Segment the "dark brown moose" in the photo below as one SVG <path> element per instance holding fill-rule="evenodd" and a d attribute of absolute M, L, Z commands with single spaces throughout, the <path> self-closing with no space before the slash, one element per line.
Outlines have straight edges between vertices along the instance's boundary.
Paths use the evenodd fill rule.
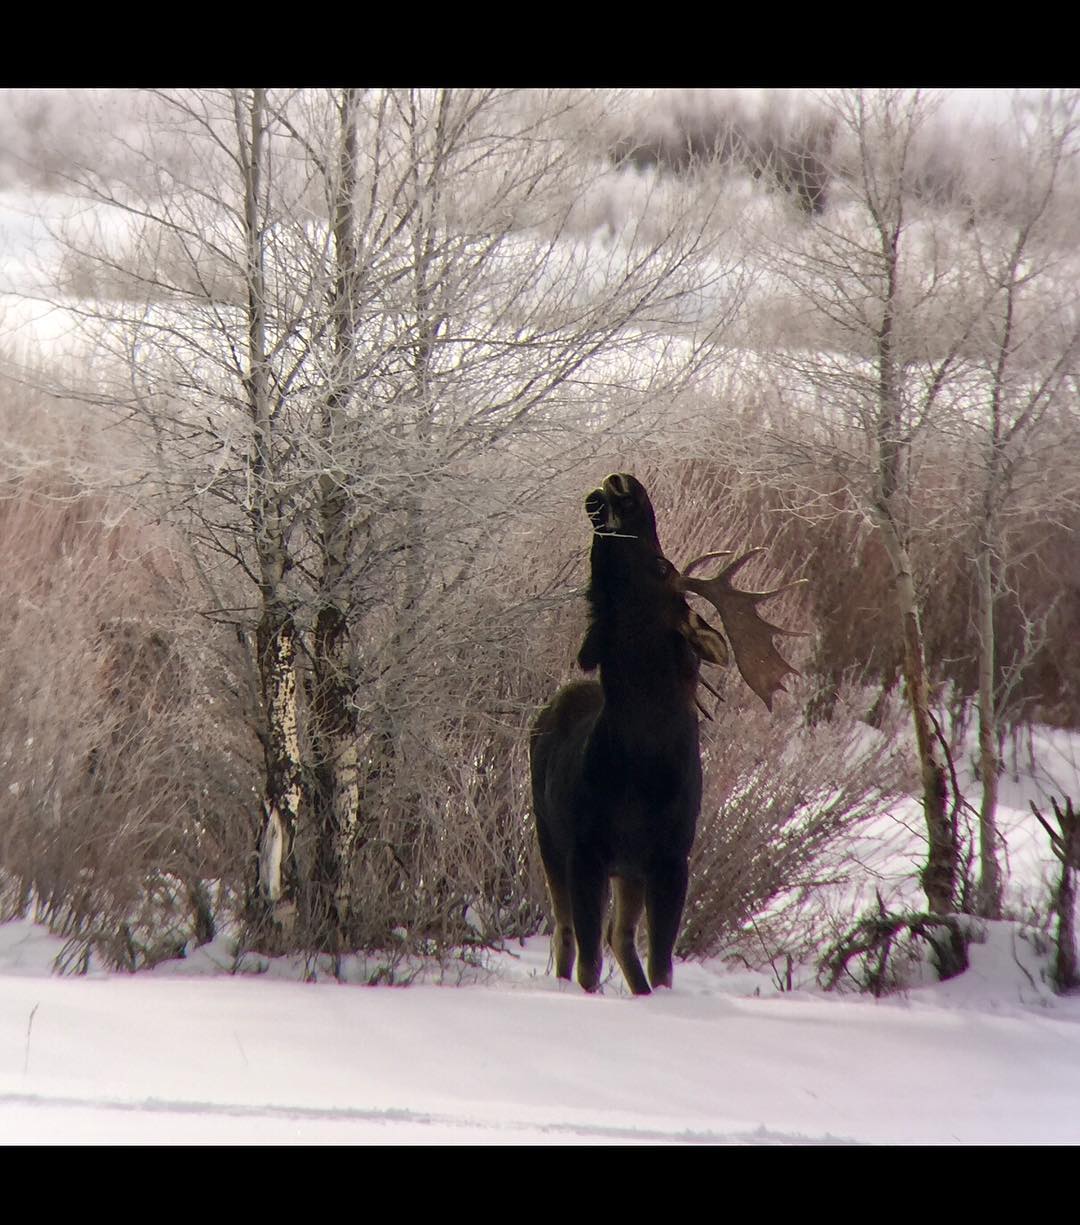
<path fill-rule="evenodd" d="M 614 878 L 615 909 L 606 937 L 633 993 L 673 984 L 672 958 L 687 892 L 688 862 L 701 801 L 702 780 L 696 703 L 700 662 L 727 665 L 729 656 L 726 638 L 688 607 L 686 592 L 705 597 L 719 612 L 740 673 L 768 708 L 792 668 L 775 650 L 773 635 L 786 632 L 761 619 L 755 606 L 788 587 L 769 592 L 743 592 L 732 587 L 733 574 L 759 549 L 743 554 L 712 579 L 691 578 L 690 571 L 718 553 L 695 559 L 681 573 L 661 552 L 653 508 L 644 486 L 630 474 L 614 474 L 586 497 L 585 507 L 593 528 L 588 596 L 591 617 L 577 660 L 584 671 L 599 669 L 600 680 L 566 685 L 535 719 L 530 743 L 533 804 L 542 856 L 555 914 L 554 951 L 557 977 L 571 979 L 577 943 L 578 981 L 590 993 L 599 986 L 602 966 L 601 935 L 610 878 Z M 635 931 L 644 909 L 648 920 L 648 980 L 635 949 Z"/>

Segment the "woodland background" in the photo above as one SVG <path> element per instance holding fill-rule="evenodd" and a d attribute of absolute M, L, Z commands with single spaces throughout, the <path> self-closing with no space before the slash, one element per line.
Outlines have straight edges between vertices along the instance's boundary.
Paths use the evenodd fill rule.
<path fill-rule="evenodd" d="M 383 949 L 388 961 L 494 944 L 543 930 L 547 907 L 527 796 L 528 720 L 572 673 L 583 626 L 588 533 L 581 498 L 609 470 L 633 470 L 653 493 L 665 552 L 678 563 L 711 549 L 769 546 L 747 585 L 806 577 L 774 619 L 807 633 L 784 648 L 803 674 L 770 716 L 734 676 L 703 730 L 706 788 L 680 951 L 776 964 L 818 958 L 826 969 L 877 957 L 902 927 L 918 936 L 920 916 L 878 893 L 838 909 L 835 886 L 859 873 L 859 836 L 901 795 L 921 798 L 925 852 L 909 864 L 930 916 L 1010 914 L 1009 873 L 996 820 L 998 781 L 1036 753 L 1033 728 L 1080 728 L 1078 408 L 1080 195 L 1076 93 L 1028 90 L 987 105 L 914 91 L 201 91 L 6 94 L 0 184 L 6 204 L 0 452 L 0 654 L 6 682 L 0 698 L 0 918 L 33 914 L 67 939 L 63 965 L 150 966 L 229 929 L 243 949 L 330 954 Z M 1023 916 L 1047 927 L 1071 917 L 1070 808 L 1060 795 L 1061 885 Z"/>

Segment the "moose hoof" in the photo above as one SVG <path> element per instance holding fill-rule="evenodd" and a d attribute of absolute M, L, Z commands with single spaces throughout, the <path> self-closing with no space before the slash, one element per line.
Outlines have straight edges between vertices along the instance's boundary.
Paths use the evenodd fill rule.
<path fill-rule="evenodd" d="M 673 966 L 669 965 L 665 967 L 649 967 L 649 980 L 654 990 L 661 987 L 671 989 L 673 982 Z"/>
<path fill-rule="evenodd" d="M 600 977 L 600 973 L 599 968 L 594 969 L 589 967 L 581 966 L 578 972 L 578 980 L 581 987 L 588 993 L 595 993 L 599 987 Z"/>

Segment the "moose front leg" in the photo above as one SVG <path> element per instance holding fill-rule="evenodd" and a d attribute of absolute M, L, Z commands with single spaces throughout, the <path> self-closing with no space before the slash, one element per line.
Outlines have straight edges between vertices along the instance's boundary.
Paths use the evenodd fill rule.
<path fill-rule="evenodd" d="M 688 867 L 685 860 L 658 865 L 650 872 L 646 887 L 646 905 L 649 940 L 648 968 L 649 980 L 653 988 L 673 986 L 673 950 L 679 932 L 688 884 Z"/>
<path fill-rule="evenodd" d="M 645 885 L 643 881 L 616 876 L 614 883 L 614 914 L 608 937 L 609 942 L 627 983 L 633 993 L 637 995 L 650 994 L 650 989 L 636 951 L 636 929 L 645 905 Z"/>

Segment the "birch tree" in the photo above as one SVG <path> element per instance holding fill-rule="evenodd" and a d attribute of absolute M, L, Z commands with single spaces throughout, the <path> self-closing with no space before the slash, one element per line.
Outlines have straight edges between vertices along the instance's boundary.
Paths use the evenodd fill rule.
<path fill-rule="evenodd" d="M 713 255 L 717 224 L 708 202 L 682 210 L 647 209 L 602 249 L 571 229 L 575 202 L 605 163 L 587 144 L 602 98 L 555 92 L 479 90 L 283 91 L 255 89 L 152 95 L 147 118 L 106 172 L 89 163 L 71 177 L 87 209 L 63 229 L 62 305 L 81 322 L 95 378 L 74 390 L 129 423 L 148 454 L 138 480 L 187 526 L 204 562 L 209 615 L 233 622 L 253 647 L 256 723 L 265 761 L 264 812 L 250 916 L 258 939 L 267 945 L 339 948 L 356 933 L 355 856 L 380 842 L 364 803 L 390 773 L 404 780 L 401 721 L 437 690 L 439 641 L 451 602 L 482 587 L 485 567 L 512 525 L 545 504 L 554 475 L 584 461 L 613 429 L 624 443 L 664 411 L 701 369 L 738 300 L 741 276 Z"/>
<path fill-rule="evenodd" d="M 1001 718 L 1023 667 L 1034 652 L 1037 627 L 1030 626 L 1022 656 L 1007 662 L 999 658 L 995 608 L 1010 595 L 1006 567 L 1017 560 L 1009 545 L 1011 525 L 1032 513 L 1032 496 L 1036 495 L 1040 519 L 1075 485 L 1049 480 L 1058 430 L 1043 429 L 1059 417 L 1080 357 L 1080 301 L 1076 293 L 1075 222 L 1078 182 L 1075 162 L 1080 121 L 1077 95 L 1045 93 L 1037 100 L 1016 98 L 1009 135 L 1007 192 L 1002 190 L 1002 174 L 971 173 L 973 195 L 968 233 L 980 292 L 989 302 L 973 340 L 973 396 L 976 406 L 969 421 L 975 448 L 972 467 L 976 475 L 973 561 L 977 598 L 979 776 L 980 780 L 978 910 L 988 918 L 1001 918 L 1003 884 L 998 856 L 997 804 Z"/>
<path fill-rule="evenodd" d="M 831 94 L 823 101 L 836 126 L 837 182 L 825 213 L 774 247 L 776 272 L 815 323 L 819 344 L 813 351 L 780 351 L 773 360 L 786 393 L 815 408 L 799 417 L 799 433 L 774 432 L 787 464 L 803 464 L 809 473 L 826 473 L 877 534 L 889 558 L 903 646 L 902 669 L 918 755 L 928 850 L 921 881 L 931 915 L 951 915 L 957 906 L 959 844 L 954 812 L 950 812 L 948 776 L 931 704 L 931 686 L 920 614 L 920 585 L 912 550 L 920 467 L 930 443 L 954 415 L 956 386 L 982 306 L 962 265 L 953 261 L 918 205 L 919 145 L 935 102 L 918 91 L 857 91 Z"/>

